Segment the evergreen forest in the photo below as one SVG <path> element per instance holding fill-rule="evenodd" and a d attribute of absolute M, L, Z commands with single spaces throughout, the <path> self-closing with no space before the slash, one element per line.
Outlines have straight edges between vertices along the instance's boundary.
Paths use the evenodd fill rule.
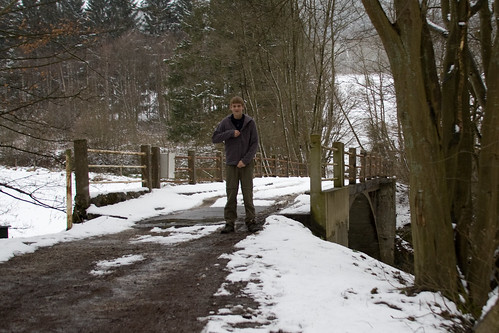
<path fill-rule="evenodd" d="M 393 98 L 393 85 L 389 77 L 389 69 L 380 44 L 371 42 L 378 39 L 359 1 L 256 1 L 126 0 L 67 0 L 29 0 L 17 1 L 1 0 L 0 20 L 2 38 L 0 65 L 1 70 L 0 159 L 4 165 L 29 165 L 54 166 L 62 163 L 62 151 L 71 147 L 74 139 L 88 139 L 90 147 L 105 149 L 136 149 L 141 144 L 150 144 L 171 150 L 188 147 L 209 148 L 211 135 L 217 123 L 229 113 L 228 102 L 233 95 L 241 95 L 246 102 L 246 112 L 256 120 L 260 138 L 260 153 L 265 156 L 280 155 L 302 162 L 307 160 L 310 133 L 321 131 L 325 142 L 342 141 L 357 147 L 368 142 L 377 142 L 377 148 L 400 158 L 401 135 L 395 140 L 389 138 L 383 100 Z M 355 97 L 337 89 L 335 82 L 337 73 L 359 75 L 360 90 Z M 365 126 L 356 129 L 368 140 L 354 139 L 356 118 L 349 119 L 348 113 L 363 104 Z"/>

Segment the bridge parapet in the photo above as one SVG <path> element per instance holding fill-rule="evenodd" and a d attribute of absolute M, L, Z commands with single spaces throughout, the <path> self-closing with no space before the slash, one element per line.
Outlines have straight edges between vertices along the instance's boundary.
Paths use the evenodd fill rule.
<path fill-rule="evenodd" d="M 393 263 L 396 215 L 395 210 L 395 179 L 389 176 L 389 163 L 379 156 L 362 151 L 358 154 L 356 148 L 350 148 L 345 153 L 344 144 L 336 141 L 331 148 L 321 146 L 321 135 L 311 135 L 310 172 L 310 207 L 312 228 L 315 233 L 326 240 L 361 250 L 374 257 L 388 263 Z M 325 148 L 332 151 L 333 163 L 322 163 L 322 152 Z M 324 181 L 333 181 L 333 187 L 326 190 L 321 189 Z M 327 178 L 326 174 L 330 171 L 332 165 L 332 177 Z M 347 158 L 349 164 L 344 164 Z"/>

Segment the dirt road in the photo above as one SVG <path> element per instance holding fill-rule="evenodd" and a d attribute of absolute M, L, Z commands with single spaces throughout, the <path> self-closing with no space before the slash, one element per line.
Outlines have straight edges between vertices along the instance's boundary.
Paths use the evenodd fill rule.
<path fill-rule="evenodd" d="M 59 244 L 17 257 L 0 264 L 0 332 L 200 332 L 205 324 L 199 319 L 229 304 L 238 304 L 255 309 L 259 306 L 239 292 L 244 286 L 233 285 L 231 296 L 213 296 L 224 281 L 227 274 L 225 267 L 227 261 L 219 258 L 220 254 L 233 252 L 236 243 L 249 235 L 243 223 L 239 221 L 237 233 L 225 235 L 216 232 L 196 240 L 174 245 L 130 242 L 139 236 L 149 234 L 152 227 L 162 220 L 157 218 L 153 223 L 146 223 L 120 233 Z M 130 265 L 116 267 L 109 274 L 98 276 L 91 274 L 98 261 L 120 258 L 128 255 L 139 255 L 145 258 Z M 262 210 L 258 215 L 260 222 L 271 212 Z M 251 312 L 244 316 L 251 319 Z"/>

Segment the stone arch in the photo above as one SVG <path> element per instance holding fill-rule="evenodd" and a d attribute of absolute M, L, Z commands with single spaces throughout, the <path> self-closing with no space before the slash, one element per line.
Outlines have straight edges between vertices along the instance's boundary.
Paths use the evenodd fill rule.
<path fill-rule="evenodd" d="M 375 217 L 372 204 L 369 196 L 364 193 L 358 193 L 350 202 L 348 240 L 349 248 L 360 251 L 376 259 L 380 259 L 380 249 Z"/>

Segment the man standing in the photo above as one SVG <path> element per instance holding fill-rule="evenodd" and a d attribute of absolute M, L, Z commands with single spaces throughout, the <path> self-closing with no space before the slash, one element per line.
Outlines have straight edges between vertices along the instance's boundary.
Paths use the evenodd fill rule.
<path fill-rule="evenodd" d="M 226 224 L 224 228 L 221 232 L 226 233 L 234 232 L 235 228 L 235 222 L 237 218 L 237 197 L 240 181 L 243 196 L 245 211 L 245 223 L 249 232 L 255 232 L 261 229 L 255 220 L 255 210 L 253 202 L 253 181 L 254 159 L 258 146 L 258 139 L 255 121 L 249 116 L 244 114 L 244 102 L 241 97 L 235 96 L 230 101 L 230 109 L 232 114 L 223 119 L 218 125 L 213 133 L 212 140 L 213 143 L 219 143 L 224 142 L 225 146 L 226 164 L 226 184 L 227 202 L 224 211 L 224 217 Z"/>

